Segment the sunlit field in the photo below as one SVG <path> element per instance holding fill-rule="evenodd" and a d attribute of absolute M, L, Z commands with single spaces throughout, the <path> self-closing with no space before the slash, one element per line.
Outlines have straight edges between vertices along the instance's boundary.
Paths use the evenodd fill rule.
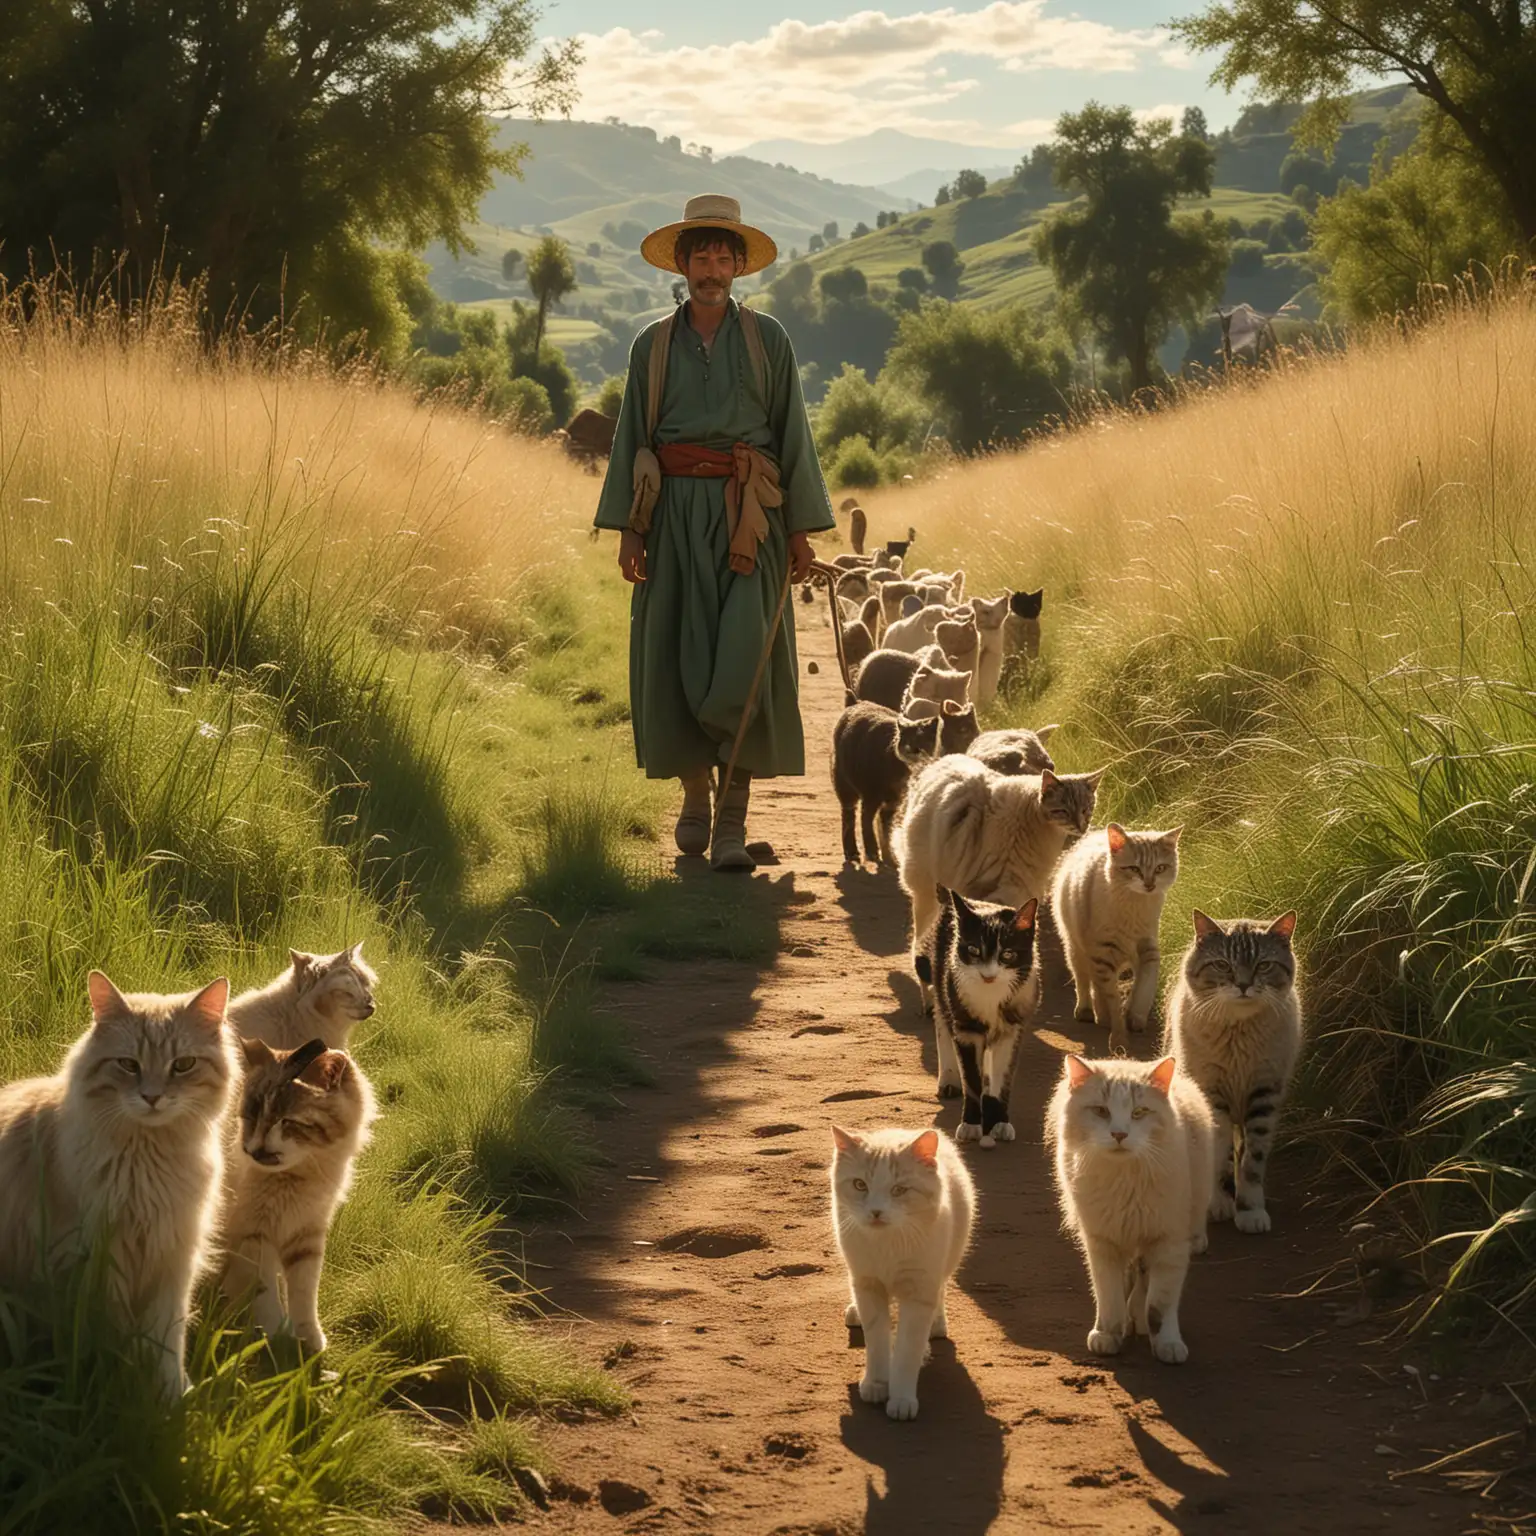
<path fill-rule="evenodd" d="M 1536 662 L 1527 632 L 1536 612 L 1536 298 L 1528 289 L 1450 306 L 1422 330 L 1383 330 L 1340 357 L 1319 357 L 1187 395 L 1172 411 L 1106 415 L 1081 430 L 868 502 L 872 537 L 899 536 L 915 524 L 924 564 L 967 567 L 970 591 L 1046 587 L 1043 657 L 1032 673 L 1015 676 L 993 723 L 1064 721 L 1057 756 L 1074 769 L 1112 765 L 1100 802 L 1135 825 L 1188 823 L 1183 871 L 1166 914 L 1163 953 L 1176 955 L 1190 938 L 1189 911 L 1261 915 L 1298 907 L 1312 1046 L 1301 1120 L 1368 1185 L 1394 1193 L 1372 1212 L 1404 1253 L 1430 1242 L 1421 1259 L 1437 1303 L 1419 1316 L 1429 1329 L 1481 1335 L 1528 1312 L 1536 1144 L 1525 1109 L 1536 1084 L 1529 1048 L 1536 948 L 1531 906 L 1536 839 Z"/>
<path fill-rule="evenodd" d="M 638 1068 L 593 1000 L 593 977 L 641 971 L 649 953 L 725 952 L 766 942 L 720 903 L 709 914 L 649 899 L 672 880 L 650 839 L 662 794 L 635 775 L 627 725 L 625 594 L 587 533 L 597 484 L 558 453 L 464 411 L 422 409 L 363 370 L 339 376 L 311 357 L 257 344 L 204 348 L 187 297 L 171 292 L 127 323 L 57 290 L 8 295 L 0 323 L 0 1074 L 51 1072 L 87 1020 L 85 973 L 98 965 L 129 990 L 179 990 L 227 972 L 240 987 L 276 974 L 292 947 L 327 952 L 359 939 L 382 977 L 379 1012 L 352 1040 L 384 1111 L 332 1238 L 320 1310 L 334 1341 L 321 1368 L 270 1360 L 209 1307 L 193 1344 L 195 1390 L 174 1419 L 143 1409 L 146 1387 L 114 1356 L 85 1348 L 73 1299 L 0 1298 L 0 1525 L 6 1530 L 315 1532 L 428 1513 L 485 1517 L 520 1507 L 519 1471 L 539 1464 L 537 1416 L 617 1410 L 625 1399 L 601 1368 L 566 1353 L 560 1327 L 496 1244 L 508 1218 L 579 1194 L 594 1153 L 577 1101 Z"/>

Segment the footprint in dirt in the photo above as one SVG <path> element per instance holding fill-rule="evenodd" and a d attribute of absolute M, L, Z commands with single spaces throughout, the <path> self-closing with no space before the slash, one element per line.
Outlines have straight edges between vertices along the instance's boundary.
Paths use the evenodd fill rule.
<path fill-rule="evenodd" d="M 868 1089 L 848 1089 L 825 1096 L 820 1102 L 827 1103 L 837 1103 L 901 1096 L 906 1090 L 887 1091 Z"/>
<path fill-rule="evenodd" d="M 730 1257 L 743 1252 L 765 1249 L 770 1246 L 767 1236 L 758 1228 L 741 1225 L 698 1226 L 681 1229 L 660 1239 L 656 1245 L 660 1251 L 684 1253 L 703 1258 L 715 1259 Z"/>
<path fill-rule="evenodd" d="M 793 1031 L 791 1038 L 799 1038 L 803 1036 L 828 1036 L 840 1034 L 846 1032 L 846 1027 L 832 1024 L 815 1024 L 805 1026 Z"/>
<path fill-rule="evenodd" d="M 805 1128 L 798 1124 L 786 1122 L 766 1125 L 754 1128 L 751 1132 L 752 1137 L 765 1139 L 777 1137 L 802 1131 Z"/>

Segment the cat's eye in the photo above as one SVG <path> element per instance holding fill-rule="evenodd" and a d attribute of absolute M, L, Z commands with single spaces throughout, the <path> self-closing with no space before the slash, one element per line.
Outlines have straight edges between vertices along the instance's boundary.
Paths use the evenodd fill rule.
<path fill-rule="evenodd" d="M 281 1123 L 281 1128 L 286 1135 L 303 1135 L 305 1128 L 303 1123 L 292 1119 L 284 1119 Z"/>
<path fill-rule="evenodd" d="M 131 1058 L 118 1058 L 117 1063 L 121 1069 L 130 1074 L 135 1076 L 139 1074 L 140 1068 L 139 1062 L 135 1059 Z"/>
<path fill-rule="evenodd" d="M 1160 874 L 1166 872 L 1170 866 L 1166 863 L 1158 863 L 1155 867 L 1154 874 Z"/>
<path fill-rule="evenodd" d="M 979 957 L 980 953 L 980 949 L 974 945 L 966 945 L 964 948 L 964 953 L 967 958 L 974 959 Z"/>
<path fill-rule="evenodd" d="M 1013 962 L 1016 958 L 1016 951 L 1009 949 L 1005 949 L 1000 952 L 1000 958 L 1005 961 Z"/>
<path fill-rule="evenodd" d="M 197 1058 L 192 1055 L 184 1055 L 173 1060 L 172 1067 L 174 1073 L 184 1075 L 192 1071 L 197 1064 Z"/>
<path fill-rule="evenodd" d="M 1111 1113 L 1109 1107 L 1102 1105 L 1095 1105 L 1091 1107 L 1094 1113 L 1102 1118 L 1108 1119 Z"/>
<path fill-rule="evenodd" d="M 1132 1119 L 1139 1119 L 1143 1118 L 1150 1113 L 1149 1109 L 1143 1106 L 1138 1106 L 1133 1109 L 1132 1114 Z"/>
<path fill-rule="evenodd" d="M 862 1179 L 857 1178 L 853 1180 L 853 1185 L 856 1190 L 860 1192 L 866 1192 L 868 1187 L 866 1181 Z"/>
<path fill-rule="evenodd" d="M 898 1197 L 907 1193 L 907 1186 L 898 1184 L 892 1187 L 891 1193 L 893 1197 Z"/>

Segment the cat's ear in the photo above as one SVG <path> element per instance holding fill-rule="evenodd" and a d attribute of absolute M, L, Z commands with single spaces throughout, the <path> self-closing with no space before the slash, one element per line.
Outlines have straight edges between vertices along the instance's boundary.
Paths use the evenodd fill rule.
<path fill-rule="evenodd" d="M 942 707 L 943 713 L 947 716 L 954 716 L 961 714 L 961 709 L 958 703 L 951 699 L 945 699 L 942 703 Z"/>
<path fill-rule="evenodd" d="M 241 1037 L 239 1044 L 242 1058 L 246 1068 L 255 1068 L 271 1064 L 276 1057 L 266 1042 L 258 1038 L 249 1038 Z"/>
<path fill-rule="evenodd" d="M 318 957 L 312 954 L 290 949 L 290 959 L 295 979 L 302 981 L 315 965 Z"/>
<path fill-rule="evenodd" d="M 831 1128 L 835 1147 L 839 1152 L 850 1153 L 864 1150 L 864 1143 L 858 1135 L 834 1124 Z"/>
<path fill-rule="evenodd" d="M 110 1018 L 119 1016 L 129 1010 L 125 997 L 103 972 L 92 969 L 87 978 L 88 992 L 94 1023 L 98 1025 Z"/>
<path fill-rule="evenodd" d="M 1016 912 L 1014 924 L 1015 930 L 1028 931 L 1034 929 L 1038 906 L 1038 898 L 1032 898 Z"/>
<path fill-rule="evenodd" d="M 1168 1095 L 1176 1067 L 1176 1059 L 1170 1056 L 1158 1062 L 1151 1072 L 1149 1080 L 1152 1086 L 1164 1095 Z"/>
<path fill-rule="evenodd" d="M 1126 847 L 1128 840 L 1125 830 L 1118 824 L 1111 822 L 1105 827 L 1109 850 L 1113 853 L 1118 853 Z"/>
<path fill-rule="evenodd" d="M 1196 908 L 1192 913 L 1192 919 L 1195 933 L 1198 939 L 1202 939 L 1218 935 L 1224 936 L 1225 932 L 1217 922 Z"/>
<path fill-rule="evenodd" d="M 1070 1088 L 1074 1091 L 1084 1085 L 1095 1073 L 1095 1069 L 1075 1054 L 1067 1054 L 1066 1065 Z"/>
<path fill-rule="evenodd" d="M 1032 602 L 1043 603 L 1045 589 L 1043 587 L 1027 595 Z"/>
<path fill-rule="evenodd" d="M 969 904 L 957 890 L 950 889 L 943 892 L 949 904 L 956 913 L 970 915 L 972 910 Z"/>
<path fill-rule="evenodd" d="M 1038 728 L 1034 733 L 1037 739 L 1043 744 L 1048 740 L 1051 735 L 1057 731 L 1060 727 L 1058 723 L 1054 723 Z"/>
<path fill-rule="evenodd" d="M 348 947 L 347 954 L 350 963 L 355 964 L 361 959 L 361 954 L 364 940 L 360 940 Z"/>
<path fill-rule="evenodd" d="M 228 978 L 220 977 L 203 988 L 193 996 L 184 1010 L 187 1016 L 193 1023 L 206 1030 L 216 1033 L 223 1027 L 229 994 Z"/>
<path fill-rule="evenodd" d="M 1270 927 L 1268 931 L 1272 935 L 1283 938 L 1289 941 L 1294 933 L 1297 921 L 1297 912 L 1293 909 L 1277 919 Z"/>
<path fill-rule="evenodd" d="M 344 1051 L 328 1050 L 315 1058 L 299 1075 L 299 1080 L 328 1092 L 334 1091 L 345 1077 L 350 1067 L 350 1059 Z"/>
<path fill-rule="evenodd" d="M 1041 773 L 1041 787 L 1042 793 L 1056 788 L 1059 784 L 1059 779 L 1051 769 L 1043 769 Z"/>
<path fill-rule="evenodd" d="M 939 1134 L 937 1129 L 931 1127 L 918 1135 L 907 1149 L 918 1161 L 929 1166 L 935 1166 L 937 1161 Z"/>
<path fill-rule="evenodd" d="M 1184 829 L 1182 824 L 1162 833 L 1161 840 L 1177 845 Z"/>
<path fill-rule="evenodd" d="M 1108 771 L 1108 766 L 1080 776 L 1089 786 L 1096 789 Z"/>

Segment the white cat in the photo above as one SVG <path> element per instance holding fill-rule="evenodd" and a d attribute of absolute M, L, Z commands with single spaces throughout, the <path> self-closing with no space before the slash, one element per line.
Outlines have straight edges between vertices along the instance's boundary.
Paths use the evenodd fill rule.
<path fill-rule="evenodd" d="M 974 689 L 976 702 L 982 708 L 987 707 L 997 695 L 1005 651 L 1004 626 L 1009 610 L 1009 595 L 1005 593 L 994 599 L 973 598 L 971 602 L 979 632 L 979 651 Z"/>
<path fill-rule="evenodd" d="M 242 993 L 229 1003 L 229 1023 L 239 1037 L 259 1039 L 274 1047 L 292 1050 L 314 1038 L 322 1038 L 330 1049 L 345 1050 L 354 1026 L 375 1012 L 374 991 L 378 976 L 361 958 L 362 941 L 330 956 L 290 950 L 291 967 L 265 986 Z"/>
<path fill-rule="evenodd" d="M 902 884 L 911 899 L 914 938 L 928 934 L 939 910 L 938 888 L 959 891 L 963 896 L 1017 908 L 1046 896 L 1053 870 L 1070 835 L 1087 831 L 1103 769 L 1087 775 L 1001 775 L 967 754 L 944 755 L 911 778 L 904 814 L 895 842 Z"/>
<path fill-rule="evenodd" d="M 1084 1249 L 1097 1311 L 1086 1345 L 1093 1354 L 1116 1354 L 1132 1330 L 1150 1335 L 1155 1357 L 1171 1365 L 1187 1361 L 1189 1351 L 1181 1335 L 1178 1311 L 1191 1253 L 1205 1251 L 1207 1194 L 1215 1159 L 1216 1135 L 1211 1110 L 1199 1088 L 1169 1058 L 1153 1063 L 1123 1060 L 1088 1061 L 1069 1055 L 1046 1117 L 1046 1144 L 1054 1142 L 1056 1179 L 1065 1225 Z"/>
<path fill-rule="evenodd" d="M 1104 829 L 1091 831 L 1063 856 L 1053 881 L 1052 909 L 1076 987 L 1076 1019 L 1108 1028 L 1111 1049 L 1120 1053 L 1129 1049 L 1127 1031 L 1144 1032 L 1156 999 L 1160 963 L 1159 926 L 1165 899 L 1177 875 L 1180 827 L 1165 831 L 1129 831 L 1112 822 Z M 1133 978 L 1128 1008 L 1121 997 L 1121 979 L 1127 973 Z"/>
<path fill-rule="evenodd" d="M 194 1284 L 209 1245 L 217 1207 L 222 1163 L 220 1125 L 238 1072 L 231 1035 L 223 1025 L 229 984 L 222 977 L 192 995 L 122 994 L 103 973 L 93 971 L 87 981 L 94 1024 L 71 1048 L 57 1076 L 15 1082 L 0 1090 L 0 1285 L 20 1286 L 52 1277 L 105 1245 L 112 1320 L 147 1340 L 164 1393 L 173 1398 L 186 1390 L 185 1337 Z"/>
<path fill-rule="evenodd" d="M 918 1415 L 917 1381 L 931 1338 L 948 1336 L 944 1292 L 964 1256 L 975 1212 L 975 1191 L 962 1157 L 934 1127 L 917 1134 L 896 1128 L 857 1133 L 833 1126 L 835 1150 L 831 1171 L 833 1227 L 848 1272 L 853 1298 L 845 1312 L 846 1325 L 864 1327 L 867 1360 L 858 1391 L 865 1402 L 885 1403 L 889 1418 L 908 1421 Z M 893 1346 L 891 1308 L 898 1307 Z"/>
<path fill-rule="evenodd" d="M 943 606 L 931 605 L 920 609 L 908 617 L 899 617 L 888 626 L 882 638 L 883 648 L 915 653 L 934 643 L 937 627 L 948 619 L 949 610 Z"/>

